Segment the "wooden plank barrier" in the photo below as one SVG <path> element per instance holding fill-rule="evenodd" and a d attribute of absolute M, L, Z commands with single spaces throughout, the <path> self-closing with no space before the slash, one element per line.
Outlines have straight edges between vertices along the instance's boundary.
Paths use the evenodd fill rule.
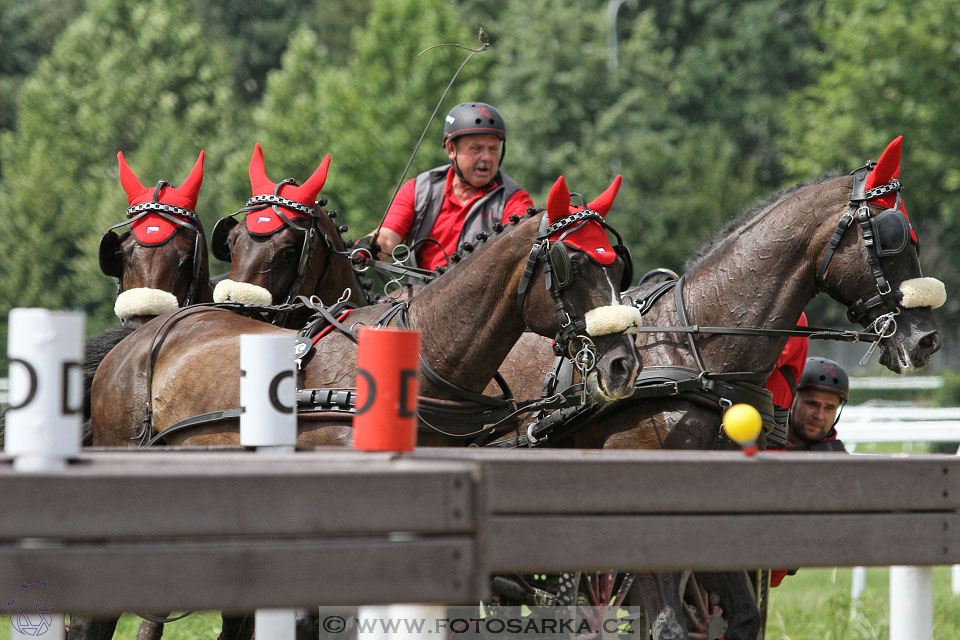
<path fill-rule="evenodd" d="M 401 596 L 422 601 L 472 602 L 485 595 L 486 577 L 480 573 L 478 534 L 484 510 L 479 507 L 479 472 L 472 462 L 393 459 L 388 456 L 331 456 L 306 452 L 291 454 L 129 451 L 86 453 L 60 473 L 14 473 L 10 458 L 0 458 L 0 593 L 14 592 L 19 584 L 45 581 L 56 598 L 58 610 L 96 614 L 125 611 L 202 609 L 251 610 L 255 608 L 394 602 Z"/>
<path fill-rule="evenodd" d="M 910 564 L 950 564 L 960 557 L 960 459 L 954 456 L 925 456 L 921 459 L 886 456 L 853 457 L 808 453 L 768 453 L 748 459 L 736 452 L 671 451 L 506 451 L 444 450 L 441 455 L 422 448 L 414 456 L 444 455 L 480 462 L 486 481 L 489 563 L 492 571 L 550 571 L 581 568 L 609 568 L 659 570 L 688 569 L 716 570 L 769 566 L 826 566 Z"/>
<path fill-rule="evenodd" d="M 402 455 L 318 448 L 285 456 L 238 451 L 85 451 L 62 472 L 14 473 L 9 456 L 0 459 L 0 595 L 23 583 L 47 581 L 61 611 L 100 613 L 134 610 L 226 609 L 405 602 L 473 603 L 486 595 L 486 577 L 494 572 L 581 569 L 663 570 L 790 566 L 945 564 L 960 562 L 960 459 L 954 456 L 905 457 L 766 453 L 748 459 L 736 452 L 425 449 Z"/>

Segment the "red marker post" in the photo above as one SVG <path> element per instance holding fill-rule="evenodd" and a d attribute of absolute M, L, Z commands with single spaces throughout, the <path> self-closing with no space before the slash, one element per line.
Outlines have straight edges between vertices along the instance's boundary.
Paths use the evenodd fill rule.
<path fill-rule="evenodd" d="M 356 413 L 353 422 L 353 447 L 358 450 L 373 451 L 413 451 L 416 441 L 418 384 L 417 379 L 421 338 L 420 331 L 386 328 L 360 327 L 358 337 L 358 363 Z"/>

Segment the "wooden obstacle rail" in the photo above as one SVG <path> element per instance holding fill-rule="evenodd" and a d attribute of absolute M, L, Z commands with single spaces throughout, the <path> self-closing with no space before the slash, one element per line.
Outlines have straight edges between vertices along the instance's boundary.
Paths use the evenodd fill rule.
<path fill-rule="evenodd" d="M 486 581 L 479 553 L 480 484 L 476 466 L 470 462 L 391 459 L 386 456 L 331 456 L 320 453 L 285 454 L 139 451 L 84 454 L 60 472 L 44 473 L 16 472 L 9 456 L 0 459 L 0 594 L 13 593 L 20 584 L 46 582 L 59 610 L 94 614 L 195 609 L 251 610 L 258 607 L 394 602 L 400 600 L 469 602 L 481 598 Z"/>
<path fill-rule="evenodd" d="M 426 449 L 403 455 L 320 448 L 287 455 L 184 449 L 170 451 L 85 451 L 61 471 L 15 472 L 10 455 L 0 458 L 0 593 L 14 592 L 20 584 L 46 582 L 61 611 L 96 613 L 197 609 L 250 610 L 254 608 L 404 602 L 469 603 L 485 597 L 487 576 L 497 572 L 590 569 L 653 570 L 960 563 L 960 459 L 954 456 L 894 457 L 843 457 L 827 454 L 761 454 L 749 460 L 737 452 Z"/>

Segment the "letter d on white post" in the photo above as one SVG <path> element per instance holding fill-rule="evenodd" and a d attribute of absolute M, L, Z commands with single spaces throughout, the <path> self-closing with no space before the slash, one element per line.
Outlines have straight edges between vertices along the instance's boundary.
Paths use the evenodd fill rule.
<path fill-rule="evenodd" d="M 240 360 L 241 368 L 240 397 L 243 410 L 240 419 L 241 445 L 271 451 L 293 451 L 296 443 L 297 431 L 296 398 L 296 376 L 294 360 L 294 337 L 290 335 L 273 335 L 247 334 L 240 337 Z"/>
<path fill-rule="evenodd" d="M 83 385 L 82 366 L 85 319 L 83 313 L 56 311 L 39 308 L 15 308 L 9 314 L 9 404 L 6 416 L 5 452 L 15 457 L 14 469 L 25 471 L 44 471 L 63 468 L 67 459 L 79 455 L 83 406 Z"/>

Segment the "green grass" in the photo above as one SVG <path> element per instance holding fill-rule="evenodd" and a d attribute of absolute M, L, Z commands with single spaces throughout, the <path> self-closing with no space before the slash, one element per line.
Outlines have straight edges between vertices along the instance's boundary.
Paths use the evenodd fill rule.
<path fill-rule="evenodd" d="M 165 625 L 163 640 L 216 640 L 221 630 L 221 618 L 219 612 L 196 612 L 182 620 Z M 133 614 L 126 614 L 121 618 L 114 636 L 115 640 L 135 640 L 141 619 Z M 0 640 L 10 640 L 10 625 L 7 617 L 3 615 L 0 619 Z"/>
<path fill-rule="evenodd" d="M 771 591 L 766 639 L 771 640 L 887 640 L 889 624 L 889 571 L 885 568 L 870 568 L 867 572 L 866 588 L 857 615 L 851 618 L 851 569 L 801 569 L 796 575 L 787 577 L 781 586 Z M 950 594 L 950 567 L 935 567 L 934 572 L 934 640 L 955 640 L 960 637 L 960 597 Z M 164 640 L 214 640 L 220 632 L 220 616 L 218 612 L 198 612 L 165 627 Z M 126 614 L 121 620 L 115 635 L 115 640 L 135 640 L 140 618 Z M 10 627 L 6 617 L 0 617 L 0 640 L 10 640 Z"/>
<path fill-rule="evenodd" d="M 802 569 L 794 576 L 788 576 L 781 586 L 771 591 L 766 640 L 886 640 L 889 632 L 889 571 L 885 568 L 870 568 L 867 572 L 866 586 L 856 616 L 851 617 L 851 569 Z M 950 567 L 935 567 L 934 572 L 934 640 L 955 640 L 960 637 L 960 597 L 950 594 Z"/>

